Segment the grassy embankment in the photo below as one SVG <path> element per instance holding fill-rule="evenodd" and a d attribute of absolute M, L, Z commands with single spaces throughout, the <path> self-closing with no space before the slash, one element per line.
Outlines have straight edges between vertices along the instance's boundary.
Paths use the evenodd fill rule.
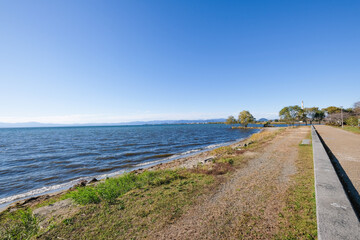
<path fill-rule="evenodd" d="M 336 125 L 336 128 L 342 129 L 353 133 L 360 134 L 360 127 L 344 126 L 343 128 L 341 127 L 337 127 Z"/>
<path fill-rule="evenodd" d="M 298 158 L 296 162 L 297 174 L 293 175 L 292 179 L 294 183 L 288 190 L 286 194 L 286 207 L 279 213 L 280 221 L 280 231 L 278 235 L 278 239 L 317 239 L 316 207 L 314 180 L 313 156 L 312 145 L 305 145 L 299 144 L 298 148 Z M 311 134 L 309 134 L 307 138 L 311 139 Z"/>
<path fill-rule="evenodd" d="M 0 239 L 28 239 L 32 238 L 49 239 L 55 238 L 70 239 L 126 239 L 145 238 L 150 232 L 157 231 L 177 220 L 193 204 L 199 202 L 199 196 L 212 192 L 222 182 L 230 178 L 233 171 L 244 166 L 247 159 L 242 155 L 243 151 L 237 151 L 229 147 L 222 147 L 212 152 L 218 156 L 213 163 L 198 166 L 198 168 L 190 170 L 185 169 L 148 171 L 138 174 L 131 173 L 115 178 L 108 179 L 92 186 L 81 187 L 50 199 L 29 208 L 21 207 L 3 212 L 0 216 Z M 311 184 L 313 177 L 310 173 L 311 169 L 309 165 L 311 161 L 308 146 L 301 146 L 299 165 L 304 170 L 295 180 L 294 190 L 289 191 L 288 207 L 282 212 L 283 218 L 281 223 L 283 231 L 278 237 L 289 236 L 312 236 L 316 230 L 316 218 L 315 222 L 315 230 L 313 230 L 313 214 L 314 209 L 313 192 Z M 54 215 L 47 218 L 34 217 L 31 211 L 42 206 L 47 206 L 68 198 L 76 202 L 59 216 Z M 264 132 L 254 135 L 249 139 L 250 145 L 244 148 L 255 150 L 263 146 L 274 138 L 277 133 Z"/>

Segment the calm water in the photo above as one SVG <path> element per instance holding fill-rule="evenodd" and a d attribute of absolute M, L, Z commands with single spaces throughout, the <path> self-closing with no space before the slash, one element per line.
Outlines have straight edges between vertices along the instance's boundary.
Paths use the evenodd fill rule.
<path fill-rule="evenodd" d="M 124 171 L 147 166 L 162 161 L 166 161 L 192 153 L 207 149 L 247 137 L 260 130 L 250 130 L 230 129 L 229 126 L 216 124 L 199 124 L 197 125 L 164 125 L 142 126 L 92 127 L 34 128 L 8 129 L 0 129 L 0 205 L 18 199 L 69 187 L 81 179 L 89 179 L 93 177 L 102 178 L 120 173 Z"/>

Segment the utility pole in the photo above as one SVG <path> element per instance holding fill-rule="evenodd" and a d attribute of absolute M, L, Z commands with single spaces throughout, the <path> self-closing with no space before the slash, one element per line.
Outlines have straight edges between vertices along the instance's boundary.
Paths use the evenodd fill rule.
<path fill-rule="evenodd" d="M 341 106 L 341 123 L 343 129 L 343 106 Z"/>

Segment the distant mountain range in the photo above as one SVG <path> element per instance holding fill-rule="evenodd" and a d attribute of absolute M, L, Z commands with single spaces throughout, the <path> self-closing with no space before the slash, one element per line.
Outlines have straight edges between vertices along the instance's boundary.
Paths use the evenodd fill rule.
<path fill-rule="evenodd" d="M 62 127 L 85 126 L 112 126 L 135 125 L 145 125 L 168 124 L 188 124 L 205 123 L 224 122 L 227 120 L 223 118 L 218 119 L 195 120 L 165 120 L 143 121 L 124 122 L 120 123 L 99 123 L 77 124 L 60 124 L 42 123 L 36 122 L 14 123 L 1 123 L 0 121 L 0 128 L 16 128 L 39 127 Z"/>

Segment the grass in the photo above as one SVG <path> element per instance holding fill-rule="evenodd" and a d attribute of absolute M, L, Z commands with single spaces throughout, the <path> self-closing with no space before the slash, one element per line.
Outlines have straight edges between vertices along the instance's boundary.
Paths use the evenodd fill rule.
<path fill-rule="evenodd" d="M 9 239 L 29 239 L 38 232 L 39 229 L 36 218 L 34 217 L 30 209 L 22 209 L 20 210 L 6 213 L 0 217 L 0 238 L 5 240 Z"/>
<path fill-rule="evenodd" d="M 285 200 L 286 206 L 279 214 L 280 233 L 277 235 L 278 239 L 317 239 L 316 209 L 314 181 L 313 156 L 311 145 L 305 145 L 299 144 L 298 148 L 298 159 L 296 162 L 298 173 L 293 176 L 294 183 L 287 191 Z M 311 138 L 310 134 L 307 138 Z"/>
<path fill-rule="evenodd" d="M 197 200 L 198 196 L 210 190 L 214 186 L 216 173 L 212 174 L 196 172 L 183 169 L 169 170 L 146 171 L 139 174 L 130 173 L 114 178 L 110 178 L 93 186 L 79 187 L 75 190 L 42 202 L 36 205 L 35 208 L 51 204 L 60 200 L 71 198 L 79 205 L 81 211 L 59 222 L 53 222 L 47 229 L 40 229 L 37 220 L 30 209 L 17 209 L 11 212 L 7 211 L 0 214 L 0 239 L 30 239 L 34 237 L 41 239 L 51 239 L 59 237 L 65 239 L 130 239 L 138 237 L 143 238 L 151 231 L 174 221 L 192 204 Z M 228 163 L 214 163 L 215 165 L 231 165 Z M 223 169 L 228 172 L 228 167 Z"/>
<path fill-rule="evenodd" d="M 337 128 L 345 130 L 353 133 L 360 134 L 360 127 L 346 126 L 342 127 L 344 128 L 338 127 Z"/>
<path fill-rule="evenodd" d="M 146 171 L 142 173 L 137 175 L 133 173 L 127 173 L 115 178 L 109 178 L 95 186 L 80 187 L 79 186 L 77 190 L 70 193 L 69 196 L 74 199 L 76 203 L 83 205 L 94 203 L 95 204 L 102 202 L 104 202 L 112 204 L 116 202 L 119 197 L 136 188 L 141 188 L 147 186 L 157 186 L 169 183 L 179 178 L 185 177 L 177 171 L 169 170 L 159 170 L 157 171 Z"/>
<path fill-rule="evenodd" d="M 116 179 L 108 180 L 92 189 L 90 194 L 98 196 L 101 202 L 97 203 L 86 202 L 80 213 L 68 219 L 66 219 L 59 224 L 40 236 L 39 239 L 52 239 L 58 237 L 65 239 L 139 239 L 146 238 L 148 234 L 173 222 L 182 215 L 187 208 L 197 200 L 198 196 L 210 190 L 210 186 L 214 184 L 214 176 L 203 174 L 190 172 L 186 170 L 161 170 L 157 171 L 148 171 L 137 175 L 127 175 Z M 123 181 L 130 184 L 125 190 L 117 192 L 115 186 L 121 185 Z M 118 196 L 115 202 L 113 194 L 107 195 L 107 188 L 116 190 Z M 88 193 L 86 193 L 82 199 L 88 199 Z M 76 190 L 77 194 L 82 195 L 81 190 Z M 84 204 L 83 200 L 79 201 Z M 108 204 L 110 199 L 111 204 Z"/>

